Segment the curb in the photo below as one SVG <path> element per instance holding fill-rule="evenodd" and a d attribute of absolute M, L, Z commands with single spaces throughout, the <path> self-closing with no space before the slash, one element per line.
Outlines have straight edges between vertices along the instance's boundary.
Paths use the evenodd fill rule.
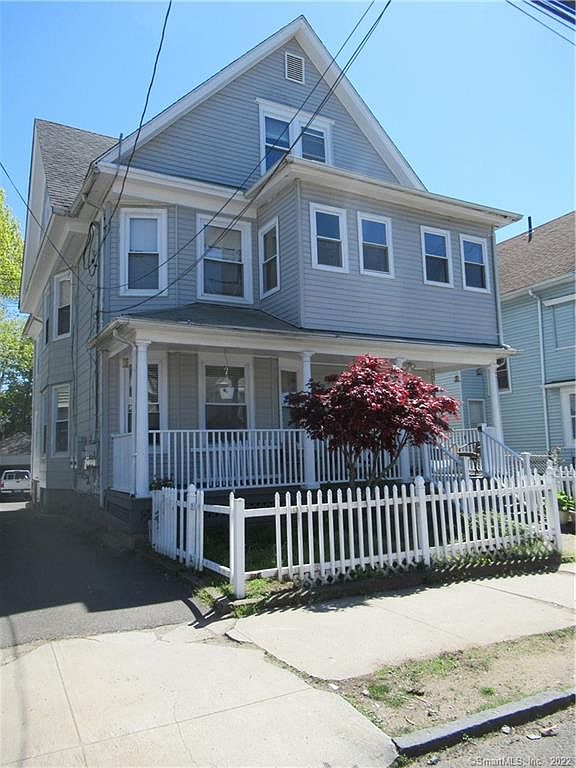
<path fill-rule="evenodd" d="M 454 745 L 465 736 L 479 736 L 504 726 L 525 723 L 569 706 L 576 700 L 576 690 L 568 691 L 551 691 L 533 696 L 508 704 L 465 717 L 442 726 L 419 730 L 407 735 L 399 736 L 392 739 L 400 754 L 413 757 Z"/>

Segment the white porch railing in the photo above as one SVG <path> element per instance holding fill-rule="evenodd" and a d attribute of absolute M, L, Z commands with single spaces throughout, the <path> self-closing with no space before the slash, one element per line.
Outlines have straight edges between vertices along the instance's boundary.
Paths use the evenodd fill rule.
<path fill-rule="evenodd" d="M 203 490 L 236 490 L 246 488 L 287 487 L 303 487 L 306 483 L 304 447 L 306 438 L 304 431 L 296 429 L 254 429 L 250 430 L 154 430 L 149 433 L 149 473 L 151 481 L 168 480 L 177 487 L 184 488 L 191 484 Z M 458 455 L 459 450 L 471 451 L 480 444 L 482 474 L 487 477 L 509 477 L 526 469 L 525 460 L 486 431 L 466 429 L 453 431 L 444 443 L 407 448 L 401 459 L 384 473 L 387 479 L 407 481 L 419 475 L 434 482 L 444 482 L 467 479 L 467 460 Z M 134 456 L 133 435 L 113 435 L 113 489 L 129 493 L 134 493 Z M 329 451 L 326 442 L 314 441 L 314 473 L 317 484 L 344 484 L 349 480 L 343 453 Z M 364 481 L 370 477 L 371 457 L 366 453 L 357 463 L 357 480 Z M 389 457 L 384 453 L 381 466 L 389 465 Z"/>
<path fill-rule="evenodd" d="M 132 494 L 134 493 L 135 471 L 135 460 L 134 437 L 131 433 L 112 435 L 113 462 L 112 465 L 112 486 L 114 490 Z"/>

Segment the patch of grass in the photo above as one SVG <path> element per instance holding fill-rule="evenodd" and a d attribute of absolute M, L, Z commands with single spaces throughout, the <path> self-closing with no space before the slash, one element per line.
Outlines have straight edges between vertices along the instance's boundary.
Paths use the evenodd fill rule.
<path fill-rule="evenodd" d="M 481 695 L 487 697 L 491 697 L 495 696 L 495 689 L 492 687 L 481 687 L 480 686 L 479 691 Z"/>
<path fill-rule="evenodd" d="M 396 690 L 392 690 L 390 686 L 386 684 L 372 684 L 368 686 L 369 695 L 372 699 L 386 703 L 389 707 L 398 708 L 403 706 L 406 701 L 407 697 L 403 692 Z"/>

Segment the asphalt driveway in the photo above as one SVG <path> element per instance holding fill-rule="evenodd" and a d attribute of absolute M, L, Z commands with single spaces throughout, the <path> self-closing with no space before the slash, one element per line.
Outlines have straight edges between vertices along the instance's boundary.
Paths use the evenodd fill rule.
<path fill-rule="evenodd" d="M 37 641 L 88 635 L 112 631 L 140 629 L 193 621 L 200 617 L 201 613 L 192 600 L 189 586 L 138 554 L 110 549 L 99 542 L 94 536 L 68 524 L 59 515 L 48 515 L 33 511 L 23 503 L 0 503 L 0 648 Z"/>

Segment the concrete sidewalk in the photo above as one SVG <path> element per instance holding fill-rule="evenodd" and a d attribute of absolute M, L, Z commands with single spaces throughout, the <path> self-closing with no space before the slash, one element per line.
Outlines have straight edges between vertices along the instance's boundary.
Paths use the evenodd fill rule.
<path fill-rule="evenodd" d="M 567 564 L 554 573 L 498 578 L 411 590 L 374 597 L 340 600 L 245 618 L 239 621 L 227 634 L 235 640 L 253 643 L 297 669 L 320 678 L 337 680 L 367 674 L 382 666 L 397 664 L 410 659 L 427 657 L 476 645 L 483 645 L 572 626 L 574 622 L 575 565 Z"/>
<path fill-rule="evenodd" d="M 0 763 L 4 766 L 116 766 L 120 768 L 155 766 L 255 766 L 389 766 L 396 753 L 390 739 L 337 694 L 309 686 L 302 679 L 265 658 L 263 651 L 234 644 L 220 635 L 230 624 L 222 623 L 213 630 L 186 625 L 158 630 L 135 631 L 56 641 L 4 651 L 1 674 Z"/>

